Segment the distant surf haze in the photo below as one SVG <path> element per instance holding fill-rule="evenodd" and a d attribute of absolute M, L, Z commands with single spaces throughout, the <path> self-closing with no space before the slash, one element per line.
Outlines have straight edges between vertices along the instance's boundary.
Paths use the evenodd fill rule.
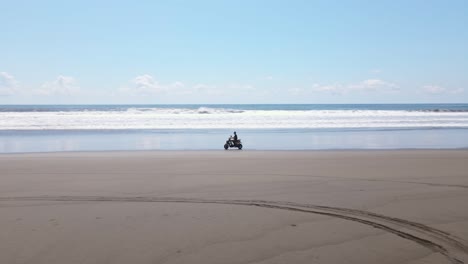
<path fill-rule="evenodd" d="M 427 111 L 442 112 L 446 111 L 453 112 L 468 112 L 468 104 L 463 103 L 457 104 L 450 104 L 94 104 L 90 105 L 84 104 L 68 104 L 38 105 L 0 105 L 0 112 L 54 112 L 59 111 L 63 112 L 70 111 L 90 111 L 94 110 L 98 111 L 126 111 L 129 109 L 137 109 L 141 110 L 150 109 L 189 109 L 193 110 L 202 108 L 219 109 L 254 110 L 395 110 L 418 111 Z"/>

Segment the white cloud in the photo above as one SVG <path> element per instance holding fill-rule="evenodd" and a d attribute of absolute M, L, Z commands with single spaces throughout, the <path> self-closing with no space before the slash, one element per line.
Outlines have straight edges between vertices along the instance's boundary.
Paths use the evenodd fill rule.
<path fill-rule="evenodd" d="M 227 87 L 229 91 L 237 92 L 241 91 L 245 91 L 247 92 L 255 90 L 255 87 L 253 85 L 249 84 L 231 84 L 227 86 Z"/>
<path fill-rule="evenodd" d="M 424 92 L 433 94 L 437 94 L 446 92 L 446 88 L 440 86 L 434 85 L 426 85 L 422 88 Z"/>
<path fill-rule="evenodd" d="M 450 89 L 437 85 L 426 85 L 422 87 L 422 91 L 426 93 L 433 94 L 456 94 L 463 93 L 464 91 L 464 89 L 460 88 L 454 89 Z"/>
<path fill-rule="evenodd" d="M 218 87 L 214 85 L 200 84 L 195 84 L 190 90 L 191 93 L 194 94 L 200 94 L 200 93 L 208 95 L 214 95 L 218 96 L 220 95 L 224 95 L 224 91 L 222 90 Z"/>
<path fill-rule="evenodd" d="M 346 88 L 342 85 L 338 84 L 322 85 L 318 84 L 313 84 L 312 87 L 313 91 L 322 92 L 326 92 L 339 93 L 344 91 L 345 89 Z"/>
<path fill-rule="evenodd" d="M 351 91 L 355 90 L 356 91 L 394 91 L 398 89 L 398 87 L 396 84 L 377 79 L 369 79 L 361 82 L 357 84 L 352 84 L 347 86 L 347 88 Z"/>
<path fill-rule="evenodd" d="M 178 89 L 185 87 L 185 85 L 181 82 L 177 81 L 170 84 L 162 84 L 158 81 L 152 76 L 148 74 L 144 74 L 134 78 L 131 82 L 131 86 L 120 89 L 121 92 L 134 94 L 135 95 L 145 95 L 162 93 Z"/>
<path fill-rule="evenodd" d="M 69 76 L 67 76 L 59 75 L 56 79 L 52 81 L 46 82 L 41 86 L 41 88 L 34 91 L 36 94 L 45 95 L 75 95 L 80 92 L 80 88 L 77 83 L 77 82 L 73 77 Z"/>
<path fill-rule="evenodd" d="M 353 92 L 393 92 L 398 91 L 398 85 L 393 83 L 388 82 L 378 79 L 368 79 L 358 83 L 343 85 L 345 84 L 327 84 L 329 85 L 313 84 L 312 86 L 312 90 L 318 92 L 327 92 L 334 93 L 345 94 Z"/>
<path fill-rule="evenodd" d="M 181 88 L 185 87 L 184 83 L 180 82 L 181 81 L 177 81 L 173 83 L 169 86 L 172 88 Z"/>
<path fill-rule="evenodd" d="M 145 74 L 144 75 L 138 76 L 134 78 L 133 82 L 135 86 L 134 88 L 138 91 L 141 92 L 159 92 L 165 90 L 165 87 L 161 86 L 158 81 L 155 80 L 151 75 Z"/>
<path fill-rule="evenodd" d="M 18 92 L 19 90 L 18 88 L 19 86 L 17 81 L 13 76 L 6 72 L 0 72 L 0 96 L 9 96 L 14 94 Z"/>
<path fill-rule="evenodd" d="M 193 86 L 184 92 L 187 94 L 201 94 L 217 96 L 224 95 L 236 95 L 254 92 L 255 88 L 252 84 L 232 84 L 220 86 L 214 85 L 210 85 L 201 83 Z"/>
<path fill-rule="evenodd" d="M 290 94 L 297 96 L 295 95 L 300 95 L 305 92 L 305 90 L 301 88 L 292 88 L 288 90 Z"/>
<path fill-rule="evenodd" d="M 211 90 L 215 90 L 216 88 L 215 86 L 204 84 L 197 84 L 192 87 L 194 91 L 198 92 L 202 92 Z"/>
<path fill-rule="evenodd" d="M 166 84 L 161 83 L 150 74 L 144 74 L 136 77 L 131 80 L 129 85 L 119 89 L 118 93 L 122 95 L 139 96 L 161 94 L 159 95 L 164 95 L 165 99 L 176 97 L 179 99 L 207 98 L 224 96 L 250 93 L 254 91 L 255 87 L 249 84 L 235 84 L 218 85 L 202 83 L 191 85 L 187 85 L 179 81 Z"/>
<path fill-rule="evenodd" d="M 464 89 L 462 88 L 459 88 L 451 90 L 452 95 L 453 94 L 457 94 L 465 92 L 464 91 Z"/>

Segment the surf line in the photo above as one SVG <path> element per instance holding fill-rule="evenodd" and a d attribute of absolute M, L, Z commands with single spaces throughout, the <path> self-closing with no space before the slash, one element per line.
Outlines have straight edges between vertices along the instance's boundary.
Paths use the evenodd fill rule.
<path fill-rule="evenodd" d="M 142 202 L 165 203 L 215 204 L 248 206 L 284 210 L 296 212 L 317 214 L 351 221 L 367 225 L 396 235 L 400 237 L 414 242 L 434 252 L 440 253 L 448 259 L 451 263 L 458 264 L 462 264 L 468 261 L 468 246 L 466 241 L 447 232 L 419 223 L 403 219 L 387 216 L 366 211 L 347 208 L 334 207 L 281 201 L 253 200 L 236 200 L 187 198 L 167 197 L 153 197 L 139 196 L 135 197 L 121 196 L 31 196 L 29 197 L 0 197 L 0 202 L 17 201 L 44 201 L 67 202 Z"/>

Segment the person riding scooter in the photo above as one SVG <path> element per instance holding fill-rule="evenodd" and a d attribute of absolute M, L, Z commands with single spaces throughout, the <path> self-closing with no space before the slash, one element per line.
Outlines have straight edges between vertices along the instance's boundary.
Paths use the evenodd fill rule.
<path fill-rule="evenodd" d="M 240 150 L 243 147 L 240 138 L 239 140 L 236 132 L 234 132 L 234 138 L 231 134 L 230 136 L 226 142 L 224 146 L 225 151 L 226 150 L 230 147 L 236 147 Z"/>

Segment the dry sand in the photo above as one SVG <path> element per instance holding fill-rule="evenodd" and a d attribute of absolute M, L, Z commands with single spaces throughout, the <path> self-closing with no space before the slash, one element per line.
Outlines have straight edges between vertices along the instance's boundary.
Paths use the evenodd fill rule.
<path fill-rule="evenodd" d="M 187 151 L 21 154 L 0 156 L 0 263 L 278 263 L 468 263 L 468 150 L 408 151 L 271 151 Z"/>

